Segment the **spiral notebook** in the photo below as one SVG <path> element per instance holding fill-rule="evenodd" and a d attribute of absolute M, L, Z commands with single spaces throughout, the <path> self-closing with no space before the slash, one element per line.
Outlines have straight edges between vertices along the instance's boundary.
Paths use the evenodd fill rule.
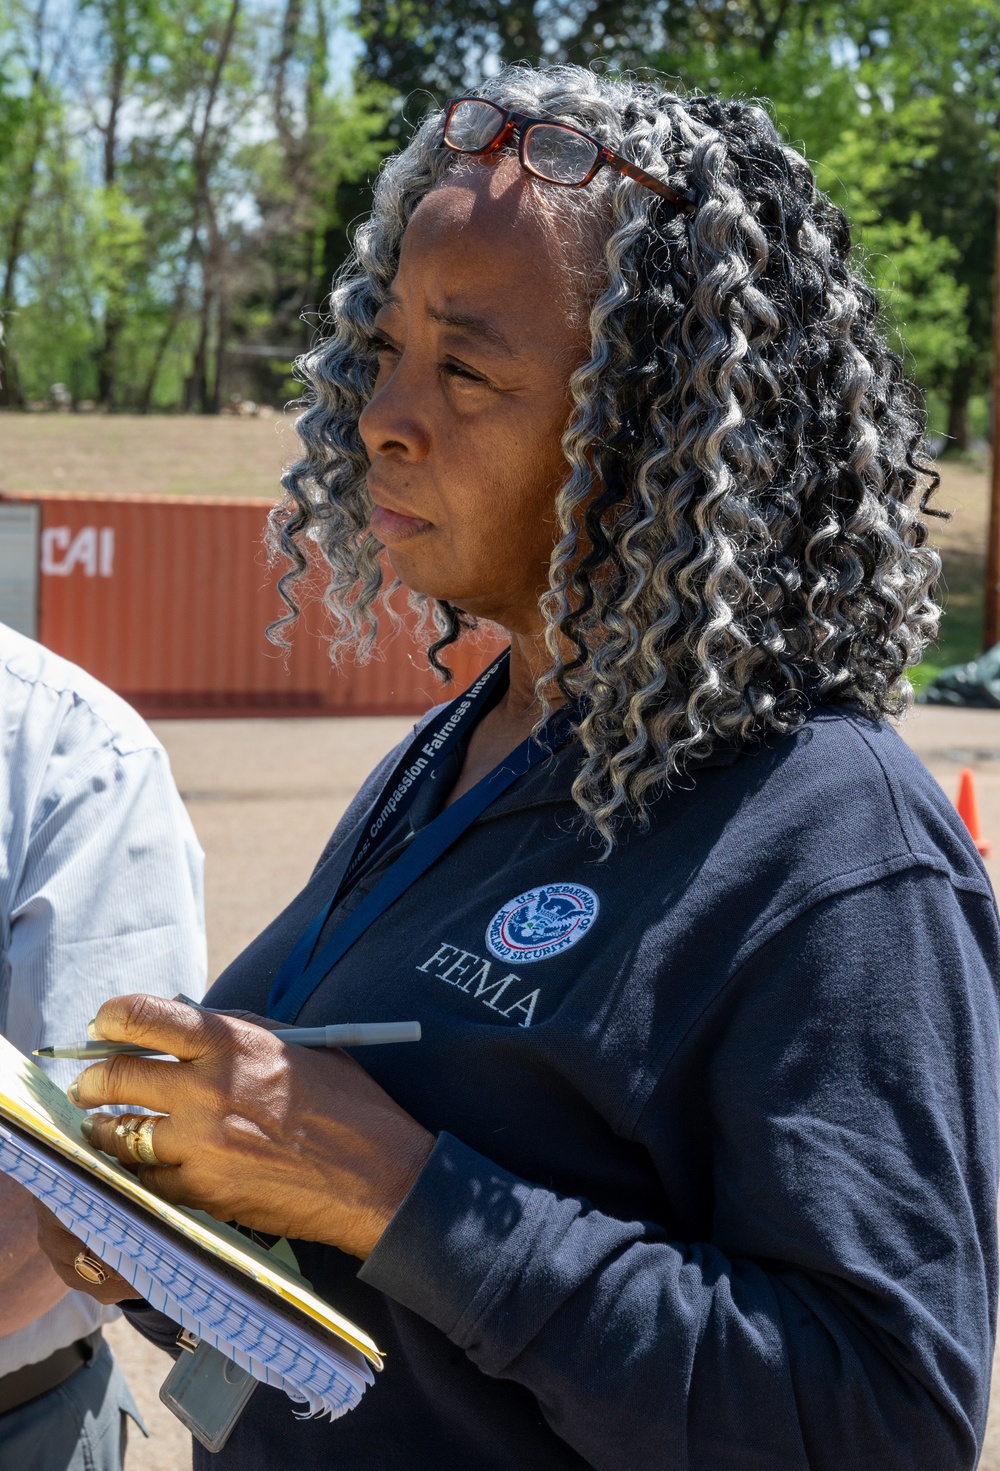
<path fill-rule="evenodd" d="M 219 1350 L 260 1381 L 280 1388 L 308 1414 L 336 1417 L 355 1407 L 383 1359 L 369 1336 L 317 1296 L 294 1268 L 237 1231 L 202 1213 L 169 1204 L 144 1189 L 135 1176 L 85 1142 L 78 1128 L 84 1116 L 46 1075 L 0 1035 L 0 1170 L 18 1179 L 105 1263 L 121 1273 L 152 1305 Z"/>

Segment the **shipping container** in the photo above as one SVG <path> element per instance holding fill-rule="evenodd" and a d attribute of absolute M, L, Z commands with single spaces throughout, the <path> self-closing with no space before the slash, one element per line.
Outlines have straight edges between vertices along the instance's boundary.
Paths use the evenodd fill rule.
<path fill-rule="evenodd" d="M 82 667 L 123 696 L 148 718 L 174 715 L 377 714 L 418 713 L 472 681 L 501 643 L 485 632 L 447 652 L 456 679 L 446 688 L 435 676 L 413 634 L 414 618 L 406 610 L 403 630 L 394 636 L 384 629 L 374 660 L 333 669 L 328 658 L 319 578 L 309 575 L 303 615 L 292 634 L 288 653 L 267 642 L 264 628 L 284 611 L 274 584 L 280 570 L 268 566 L 263 537 L 269 505 L 263 500 L 58 493 L 43 496 L 7 495 L 0 503 L 0 618 Z"/>
<path fill-rule="evenodd" d="M 38 505 L 29 503 L 0 504 L 0 621 L 31 637 L 37 637 L 38 607 L 38 558 L 40 513 Z"/>

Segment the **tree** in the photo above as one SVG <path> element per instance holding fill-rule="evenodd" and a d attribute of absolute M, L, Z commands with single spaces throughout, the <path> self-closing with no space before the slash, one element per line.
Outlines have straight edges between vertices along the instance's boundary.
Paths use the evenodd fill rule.
<path fill-rule="evenodd" d="M 302 313 L 314 317 L 347 250 L 346 230 L 354 214 L 352 194 L 366 185 L 393 144 L 389 136 L 392 94 L 378 84 L 359 84 L 348 95 L 333 87 L 330 74 L 331 27 L 337 15 L 328 0 L 286 0 L 271 70 L 274 135 L 267 147 L 255 149 L 252 165 L 255 196 L 261 216 L 260 227 L 249 236 L 248 245 L 267 271 L 258 288 L 273 302 L 272 329 L 280 341 L 306 347 L 311 330 Z M 256 307 L 260 296 L 250 298 Z"/>
<path fill-rule="evenodd" d="M 0 405 L 23 402 L 17 360 L 9 341 L 9 326 L 14 309 L 17 272 L 24 252 L 27 227 L 36 192 L 39 163 L 46 141 L 47 115 L 50 102 L 50 79 L 47 74 L 46 25 L 46 0 L 39 0 L 34 9 L 19 9 L 13 12 L 4 33 L 5 54 L 0 54 L 0 176 L 4 180 L 2 223 L 3 253 L 0 282 Z"/>
<path fill-rule="evenodd" d="M 120 340 L 128 317 L 130 285 L 141 273 L 144 261 L 142 222 L 120 182 L 123 110 L 130 101 L 145 101 L 152 59 L 157 53 L 163 14 L 151 0 L 84 0 L 80 13 L 94 21 L 93 43 L 89 49 L 87 74 L 80 78 L 81 94 L 87 99 L 93 126 L 100 138 L 100 208 L 103 215 L 100 250 L 95 281 L 102 303 L 100 339 L 95 348 L 98 402 L 109 409 L 120 406 Z M 91 80 L 97 82 L 96 95 L 92 93 Z"/>
<path fill-rule="evenodd" d="M 876 285 L 895 294 L 896 319 L 910 342 L 911 360 L 926 386 L 942 387 L 951 401 L 953 429 L 961 424 L 970 392 L 985 387 L 988 371 L 997 113 L 1000 105 L 1000 26 L 993 0 L 746 0 L 658 0 L 638 6 L 631 0 L 594 0 L 582 5 L 556 0 L 361 0 L 356 20 L 364 45 L 360 66 L 363 74 L 392 84 L 415 112 L 429 88 L 438 102 L 506 60 L 570 60 L 665 73 L 687 87 L 769 99 L 786 134 L 819 168 L 824 183 L 848 208 L 873 262 Z M 857 143 L 875 139 L 892 156 L 892 168 L 872 175 L 873 148 L 862 159 Z M 397 115 L 395 134 L 405 131 L 406 102 Z M 934 328 L 934 313 L 943 312 L 940 330 Z"/>
<path fill-rule="evenodd" d="M 757 0 L 748 8 L 698 2 L 699 22 L 675 32 L 675 45 L 658 56 L 661 63 L 677 66 L 686 82 L 712 90 L 769 96 L 787 133 L 819 167 L 820 181 L 847 209 L 873 264 L 874 279 L 895 312 L 898 345 L 906 347 L 922 386 L 942 390 L 949 406 L 947 430 L 957 448 L 968 444 L 967 409 L 971 393 L 985 391 L 989 381 L 998 112 L 1000 108 L 1000 20 L 995 4 L 971 0 L 859 0 L 852 5 L 805 0 L 789 7 L 780 0 Z"/>
<path fill-rule="evenodd" d="M 1000 37 L 991 0 L 559 0 L 358 0 L 352 41 L 335 0 L 173 0 L 0 0 L 0 310 L 5 327 L 3 402 L 41 394 L 57 376 L 110 407 L 217 410 L 234 384 L 270 396 L 309 337 L 333 273 L 347 253 L 351 223 L 368 208 L 370 177 L 422 112 L 506 60 L 565 60 L 666 73 L 683 86 L 771 99 L 780 127 L 814 162 L 822 185 L 849 210 L 873 280 L 892 307 L 890 324 L 922 383 L 950 404 L 953 433 L 963 443 L 967 403 L 988 384 L 993 208 L 1000 85 Z M 353 79 L 337 83 L 336 51 L 348 43 L 358 47 Z"/>

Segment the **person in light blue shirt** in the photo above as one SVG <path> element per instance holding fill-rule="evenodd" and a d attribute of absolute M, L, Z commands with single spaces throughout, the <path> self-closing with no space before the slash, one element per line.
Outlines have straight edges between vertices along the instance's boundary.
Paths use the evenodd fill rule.
<path fill-rule="evenodd" d="M 26 1055 L 42 1044 L 81 1037 L 103 1000 L 138 988 L 165 996 L 203 993 L 206 971 L 201 850 L 170 773 L 167 755 L 145 723 L 127 704 L 81 670 L 0 623 L 0 1031 Z M 127 1385 L 101 1336 L 102 1325 L 118 1315 L 81 1291 L 68 1290 L 53 1271 L 36 1242 L 36 1220 L 30 1196 L 6 1176 L 0 1178 L 0 1466 L 51 1471 L 116 1471 L 122 1464 L 128 1415 L 142 1425 Z M 63 1088 L 79 1069 L 70 1062 L 42 1064 Z"/>

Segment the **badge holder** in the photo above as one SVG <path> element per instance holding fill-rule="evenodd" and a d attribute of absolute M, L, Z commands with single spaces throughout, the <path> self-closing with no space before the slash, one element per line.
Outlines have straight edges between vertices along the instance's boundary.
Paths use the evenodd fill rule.
<path fill-rule="evenodd" d="M 182 1351 L 160 1389 L 159 1398 L 207 1450 L 214 1453 L 223 1449 L 257 1384 L 254 1377 L 219 1351 L 187 1330 L 182 1330 L 176 1341 Z"/>
<path fill-rule="evenodd" d="M 159 1390 L 159 1398 L 209 1452 L 216 1453 L 223 1448 L 258 1383 L 255 1377 L 188 1329 L 181 1329 L 175 1342 L 182 1351 Z M 301 1278 L 298 1262 L 287 1240 L 281 1237 L 266 1248 L 270 1254 Z M 264 1246 L 255 1233 L 249 1232 L 251 1238 Z"/>

